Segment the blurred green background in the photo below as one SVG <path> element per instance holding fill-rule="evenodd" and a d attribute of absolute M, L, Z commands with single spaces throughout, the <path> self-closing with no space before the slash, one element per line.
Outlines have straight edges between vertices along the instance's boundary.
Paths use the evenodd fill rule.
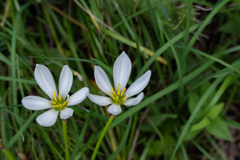
<path fill-rule="evenodd" d="M 121 52 L 125 51 L 132 61 L 133 67 L 128 85 L 129 85 L 147 70 L 151 70 L 152 74 L 149 84 L 144 91 L 146 97 L 139 105 L 130 107 L 122 106 L 123 112 L 115 118 L 101 145 L 96 159 L 103 160 L 132 160 L 201 160 L 205 159 L 220 160 L 239 160 L 239 146 L 240 112 L 238 108 L 240 103 L 239 78 L 240 58 L 240 2 L 236 0 L 202 0 L 198 1 L 182 0 L 132 0 L 128 1 L 118 0 L 97 0 L 93 1 L 75 0 L 50 0 L 1 0 L 0 5 L 0 119 L 0 137 L 17 158 L 16 149 L 29 159 L 38 160 L 64 159 L 64 143 L 62 134 L 60 117 L 54 126 L 49 128 L 41 127 L 34 119 L 43 111 L 30 111 L 22 106 L 21 99 L 28 95 L 37 95 L 47 98 L 46 94 L 40 89 L 35 80 L 33 74 L 36 63 L 46 65 L 51 71 L 57 83 L 61 69 L 65 64 L 69 65 L 75 76 L 70 95 L 85 86 L 89 87 L 90 93 L 97 94 L 99 90 L 95 83 L 94 76 L 94 65 L 100 65 L 112 80 L 112 68 L 115 60 Z M 93 105 L 88 98 L 79 105 L 72 107 L 75 111 L 73 116 L 68 121 L 68 139 L 70 146 L 71 159 L 90 159 L 98 138 L 108 119 L 109 115 L 106 111 L 107 107 Z M 22 133 L 25 138 L 23 142 L 20 134 L 14 130 L 10 126 Z M 5 155 L 0 150 L 0 159 L 6 159 Z M 93 106 L 92 115 L 82 108 L 89 110 Z"/>

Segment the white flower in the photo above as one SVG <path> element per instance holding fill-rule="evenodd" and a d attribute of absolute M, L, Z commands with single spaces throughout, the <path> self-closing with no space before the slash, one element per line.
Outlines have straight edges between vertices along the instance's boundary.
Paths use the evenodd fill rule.
<path fill-rule="evenodd" d="M 122 112 L 121 105 L 132 106 L 139 104 L 142 100 L 144 96 L 144 92 L 141 92 L 147 85 L 150 79 L 151 73 L 150 69 L 149 71 L 148 71 L 140 77 L 126 90 L 126 86 L 129 78 L 132 66 L 131 62 L 129 58 L 124 51 L 117 59 L 114 64 L 113 71 L 114 88 L 112 87 L 110 82 L 106 74 L 102 68 L 98 66 L 95 66 L 94 77 L 95 75 L 95 80 L 99 88 L 110 97 L 107 97 L 96 95 L 89 94 L 88 96 L 90 100 L 99 105 L 102 106 L 110 105 L 107 111 L 113 115 L 117 115 L 121 113 Z M 133 98 L 129 98 L 139 93 L 140 93 L 137 97 Z"/>
<path fill-rule="evenodd" d="M 22 104 L 23 104 L 25 108 L 32 110 L 38 110 L 51 109 L 47 111 L 38 116 L 36 120 L 41 126 L 49 127 L 55 124 L 55 123 L 57 119 L 59 111 L 60 113 L 60 118 L 63 119 L 67 119 L 73 115 L 74 110 L 70 108 L 66 107 L 81 103 L 87 96 L 89 93 L 89 88 L 85 87 L 81 89 L 69 97 L 69 95 L 68 94 L 71 88 L 73 81 L 73 75 L 70 69 L 67 65 L 64 66 L 61 72 L 59 80 L 59 94 L 58 94 L 54 80 L 52 75 L 48 68 L 46 66 L 37 64 L 34 73 L 35 78 L 38 84 L 43 91 L 49 96 L 51 100 L 47 100 L 47 99 L 37 96 L 28 96 L 23 98 L 22 100 Z"/>

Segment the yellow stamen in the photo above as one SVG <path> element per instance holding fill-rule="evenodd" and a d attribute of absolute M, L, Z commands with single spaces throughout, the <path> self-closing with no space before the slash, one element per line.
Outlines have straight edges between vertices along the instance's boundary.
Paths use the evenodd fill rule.
<path fill-rule="evenodd" d="M 114 100 L 115 99 L 116 99 L 111 92 L 109 92 Z"/>
<path fill-rule="evenodd" d="M 120 95 L 120 84 L 119 82 L 117 94 Z"/>
<path fill-rule="evenodd" d="M 65 101 L 63 104 L 63 107 L 66 103 Z"/>
<path fill-rule="evenodd" d="M 111 85 L 112 92 L 113 90 L 114 95 L 116 95 L 116 93 Z"/>
<path fill-rule="evenodd" d="M 121 94 L 121 96 L 122 96 L 126 89 L 125 87 Z"/>
<path fill-rule="evenodd" d="M 53 107 L 58 107 L 58 105 L 53 105 Z"/>
<path fill-rule="evenodd" d="M 51 101 L 51 103 L 56 104 L 56 102 L 55 101 Z"/>
<path fill-rule="evenodd" d="M 54 92 L 54 100 L 57 101 L 56 95 L 55 94 L 55 90 Z"/>
<path fill-rule="evenodd" d="M 126 96 L 121 100 L 125 100 L 127 96 Z"/>
<path fill-rule="evenodd" d="M 59 100 L 61 100 L 61 96 L 59 91 Z"/>

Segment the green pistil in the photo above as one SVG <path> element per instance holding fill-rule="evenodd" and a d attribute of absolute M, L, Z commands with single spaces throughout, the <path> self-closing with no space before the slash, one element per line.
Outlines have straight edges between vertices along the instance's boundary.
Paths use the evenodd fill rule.
<path fill-rule="evenodd" d="M 119 95 L 115 95 L 114 99 L 115 98 L 114 100 L 112 97 L 111 101 L 115 104 L 119 104 L 120 105 L 124 103 L 126 98 L 126 96 L 122 95 L 124 96 Z"/>
<path fill-rule="evenodd" d="M 51 106 L 53 106 L 55 110 L 59 111 L 63 109 L 67 106 L 67 102 L 63 99 L 62 100 L 61 96 L 59 92 L 59 97 L 57 98 L 55 94 L 55 91 L 54 93 L 54 101 L 52 101 L 50 102 L 54 105 Z"/>

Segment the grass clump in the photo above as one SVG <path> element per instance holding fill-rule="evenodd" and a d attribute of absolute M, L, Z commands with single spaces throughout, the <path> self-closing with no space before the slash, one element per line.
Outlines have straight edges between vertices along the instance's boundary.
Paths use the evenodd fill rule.
<path fill-rule="evenodd" d="M 64 159 L 64 145 L 60 119 L 53 127 L 47 128 L 39 126 L 35 120 L 41 111 L 32 112 L 25 109 L 21 103 L 21 99 L 28 95 L 36 95 L 47 98 L 46 94 L 38 87 L 33 75 L 35 64 L 44 64 L 53 72 L 54 79 L 58 79 L 62 66 L 67 65 L 71 68 L 74 75 L 71 94 L 83 87 L 88 87 L 92 94 L 102 94 L 96 84 L 94 78 L 94 65 L 100 66 L 108 74 L 109 80 L 113 77 L 112 69 L 114 62 L 121 52 L 125 51 L 132 61 L 133 67 L 127 87 L 146 71 L 151 69 L 152 75 L 149 83 L 144 91 L 145 97 L 140 104 L 130 107 L 122 107 L 123 112 L 114 119 L 101 144 L 96 159 L 116 159 L 120 160 L 141 159 L 189 160 L 194 159 L 237 159 L 239 155 L 230 151 L 230 144 L 237 152 L 239 145 L 235 138 L 239 133 L 240 126 L 239 119 L 239 76 L 240 72 L 239 17 L 240 8 L 237 2 L 233 0 L 213 1 L 169 1 L 165 0 L 121 1 L 86 1 L 82 0 L 58 1 L 41 0 L 29 1 L 6 0 L 0 2 L 0 97 L 0 138 L 16 158 L 18 155 L 15 148 L 29 159 Z M 87 98 L 79 105 L 73 106 L 74 114 L 68 121 L 68 142 L 71 159 L 90 159 L 98 139 L 110 115 L 106 112 L 107 108 L 95 105 Z M 12 129 L 9 125 L 16 129 L 23 134 L 25 141 L 21 140 L 21 134 Z M 0 159 L 6 159 L 4 152 L 0 151 Z"/>

